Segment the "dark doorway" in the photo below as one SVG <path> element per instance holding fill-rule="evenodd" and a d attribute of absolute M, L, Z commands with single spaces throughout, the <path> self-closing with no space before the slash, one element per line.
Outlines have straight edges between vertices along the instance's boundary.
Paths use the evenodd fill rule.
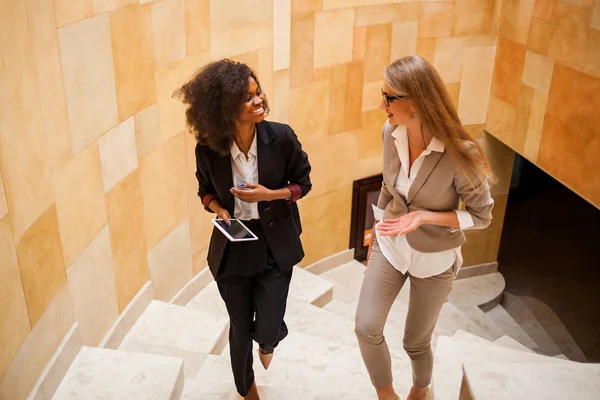
<path fill-rule="evenodd" d="M 500 270 L 507 281 L 506 291 L 517 296 L 526 296 L 543 302 L 558 316 L 576 343 L 590 362 L 600 362 L 600 210 L 586 201 L 528 161 L 517 155 L 499 253 Z M 591 177 L 596 174 L 595 179 L 599 179 L 600 171 L 589 171 Z"/>

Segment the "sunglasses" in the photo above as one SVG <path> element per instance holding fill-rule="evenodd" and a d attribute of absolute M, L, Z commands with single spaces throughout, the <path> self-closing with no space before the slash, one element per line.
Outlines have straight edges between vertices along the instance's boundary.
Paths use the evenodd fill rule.
<path fill-rule="evenodd" d="M 405 100 L 409 98 L 407 95 L 403 95 L 391 96 L 385 93 L 382 88 L 381 92 L 384 102 L 385 103 L 388 108 L 393 100 Z"/>

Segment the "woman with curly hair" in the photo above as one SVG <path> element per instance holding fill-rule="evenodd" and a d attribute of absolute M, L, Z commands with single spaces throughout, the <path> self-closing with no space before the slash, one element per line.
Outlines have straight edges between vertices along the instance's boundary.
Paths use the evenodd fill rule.
<path fill-rule="evenodd" d="M 231 242 L 217 229 L 213 230 L 208 253 L 208 263 L 230 317 L 229 343 L 232 368 L 237 392 L 246 399 L 259 399 L 253 371 L 253 340 L 259 344 L 258 355 L 264 368 L 268 369 L 275 348 L 288 332 L 284 319 L 287 298 L 294 265 L 301 261 L 304 255 L 300 237 L 302 230 L 296 201 L 306 195 L 311 189 L 310 173 L 311 169 L 307 156 L 293 130 L 287 125 L 263 120 L 270 109 L 256 74 L 246 65 L 226 59 L 208 64 L 176 93 L 187 106 L 186 114 L 187 124 L 198 140 L 195 151 L 199 189 L 198 194 L 206 210 L 215 214 L 227 223 L 232 217 L 241 220 L 259 239 L 255 241 Z"/>

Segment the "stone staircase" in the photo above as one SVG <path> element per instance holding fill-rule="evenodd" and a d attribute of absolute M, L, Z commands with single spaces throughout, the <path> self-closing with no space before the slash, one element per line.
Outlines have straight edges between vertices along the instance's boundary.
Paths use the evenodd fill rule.
<path fill-rule="evenodd" d="M 582 356 L 567 339 L 559 344 L 555 342 L 557 328 L 550 334 L 527 306 L 534 301 L 503 293 L 504 281 L 501 274 L 495 273 L 455 280 L 453 294 L 444 306 L 434 334 L 435 362 L 432 388 L 436 400 L 565 399 L 597 399 L 600 392 L 600 365 L 575 362 L 566 358 L 575 356 L 579 362 Z M 212 400 L 239 399 L 233 384 L 227 341 L 228 320 L 224 305 L 208 270 L 199 274 L 168 303 L 152 300 L 117 345 L 113 349 L 81 347 L 65 373 L 59 379 L 55 392 L 35 392 L 30 399 L 159 399 Z M 265 371 L 255 356 L 255 372 L 261 398 L 267 400 L 282 399 L 299 400 L 372 399 L 376 398 L 361 357 L 354 333 L 354 314 L 365 267 L 352 259 L 350 250 L 320 261 L 305 269 L 295 267 L 285 319 L 291 333 L 278 347 L 269 371 Z M 410 360 L 401 346 L 410 286 L 406 284 L 392 307 L 385 333 L 392 356 L 396 391 L 404 398 L 412 385 Z"/>

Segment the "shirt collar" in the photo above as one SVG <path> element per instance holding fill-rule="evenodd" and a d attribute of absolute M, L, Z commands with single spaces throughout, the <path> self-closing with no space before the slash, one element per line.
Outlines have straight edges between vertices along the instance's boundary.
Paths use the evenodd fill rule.
<path fill-rule="evenodd" d="M 405 146 L 408 146 L 407 127 L 403 125 L 398 125 L 391 135 L 396 139 L 396 143 L 401 143 Z M 441 140 L 434 136 L 433 137 L 429 144 L 425 150 L 423 155 L 427 155 L 434 151 L 442 153 L 445 151 L 445 144 Z"/>
<path fill-rule="evenodd" d="M 248 153 L 250 155 L 257 157 L 257 133 L 255 128 L 254 137 L 251 146 Z M 235 142 L 236 141 L 233 141 L 230 150 L 232 159 L 237 159 L 242 153 Z"/>

